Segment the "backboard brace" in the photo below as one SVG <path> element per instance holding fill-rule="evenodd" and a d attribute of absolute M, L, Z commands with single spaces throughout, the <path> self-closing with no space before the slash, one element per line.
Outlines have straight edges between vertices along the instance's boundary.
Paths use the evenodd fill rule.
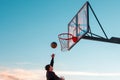
<path fill-rule="evenodd" d="M 99 41 L 114 43 L 120 44 L 120 38 L 114 37 L 108 38 L 104 30 L 97 17 L 94 11 L 88 1 L 87 1 L 77 13 L 68 24 L 68 33 L 63 33 L 58 35 L 60 42 L 61 46 L 61 50 L 64 51 L 65 48 L 65 52 L 67 50 L 72 50 L 70 49 L 76 45 L 74 44 L 78 44 L 76 43 L 78 42 L 82 39 L 94 40 Z M 95 18 L 98 23 L 98 24 L 102 31 L 104 35 L 104 37 L 96 34 L 92 32 L 89 24 L 89 10 L 91 10 L 93 15 L 94 15 Z M 73 41 L 73 38 L 77 39 L 76 40 L 76 41 Z M 63 37 L 64 36 L 66 37 Z"/>

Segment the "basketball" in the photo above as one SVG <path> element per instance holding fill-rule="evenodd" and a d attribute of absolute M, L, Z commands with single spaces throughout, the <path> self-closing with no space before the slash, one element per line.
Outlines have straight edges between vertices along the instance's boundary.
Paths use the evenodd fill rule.
<path fill-rule="evenodd" d="M 51 45 L 52 48 L 56 48 L 57 47 L 57 43 L 56 42 L 52 42 Z"/>

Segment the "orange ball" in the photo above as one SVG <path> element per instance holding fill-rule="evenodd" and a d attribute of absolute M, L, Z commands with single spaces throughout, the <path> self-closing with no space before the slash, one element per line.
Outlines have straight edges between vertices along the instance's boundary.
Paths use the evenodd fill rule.
<path fill-rule="evenodd" d="M 57 47 L 57 43 L 56 42 L 52 42 L 51 45 L 52 48 L 56 48 Z"/>

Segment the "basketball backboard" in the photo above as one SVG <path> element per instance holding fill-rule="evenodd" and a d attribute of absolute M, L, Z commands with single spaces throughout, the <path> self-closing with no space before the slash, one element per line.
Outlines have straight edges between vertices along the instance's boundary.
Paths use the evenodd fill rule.
<path fill-rule="evenodd" d="M 89 21 L 88 17 L 89 19 L 88 8 L 88 4 L 90 3 L 86 2 L 78 12 L 72 19 L 68 24 L 68 33 L 73 35 L 74 36 L 78 38 L 77 42 L 73 42 L 73 40 L 68 40 L 68 50 L 70 50 L 76 43 L 77 45 L 77 43 L 89 30 Z"/>
<path fill-rule="evenodd" d="M 108 38 L 104 30 L 97 17 L 94 11 L 88 1 L 87 1 L 78 12 L 72 19 L 68 24 L 68 33 L 62 33 L 58 35 L 59 40 L 61 45 L 61 51 L 67 51 L 69 50 L 81 40 L 79 39 L 83 39 L 92 40 L 106 42 L 120 44 L 120 38 L 116 37 L 114 37 Z M 89 20 L 89 8 L 90 10 L 93 15 L 93 16 L 97 22 L 98 25 L 102 31 L 103 35 L 102 36 L 93 32 L 92 31 L 90 27 Z"/>

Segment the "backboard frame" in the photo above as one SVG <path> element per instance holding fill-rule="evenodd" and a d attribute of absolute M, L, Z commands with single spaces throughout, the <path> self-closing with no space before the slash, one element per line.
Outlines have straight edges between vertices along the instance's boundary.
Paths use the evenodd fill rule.
<path fill-rule="evenodd" d="M 75 28 L 75 33 L 72 34 L 73 35 L 76 37 L 78 37 L 77 43 L 76 41 L 75 43 L 69 40 L 68 43 L 68 48 L 69 46 L 68 50 L 69 50 L 78 43 L 83 36 L 89 32 L 89 6 L 88 8 L 89 2 L 86 2 L 82 7 L 72 19 L 68 24 L 68 33 L 71 34 L 71 33 L 70 30 L 70 25 L 73 23 L 74 26 L 74 20 L 75 22 L 75 26 L 74 30 Z M 77 27 L 81 25 L 77 23 L 80 23 L 78 22 L 79 18 L 79 14 L 83 11 L 81 10 L 85 10 L 83 9 L 86 8 L 86 29 L 87 27 L 86 31 L 82 30 L 80 30 L 84 32 L 83 33 L 82 35 L 79 35 L 80 33 L 78 29 L 79 27 Z M 81 29 L 82 28 L 80 28 L 80 29 Z"/>

